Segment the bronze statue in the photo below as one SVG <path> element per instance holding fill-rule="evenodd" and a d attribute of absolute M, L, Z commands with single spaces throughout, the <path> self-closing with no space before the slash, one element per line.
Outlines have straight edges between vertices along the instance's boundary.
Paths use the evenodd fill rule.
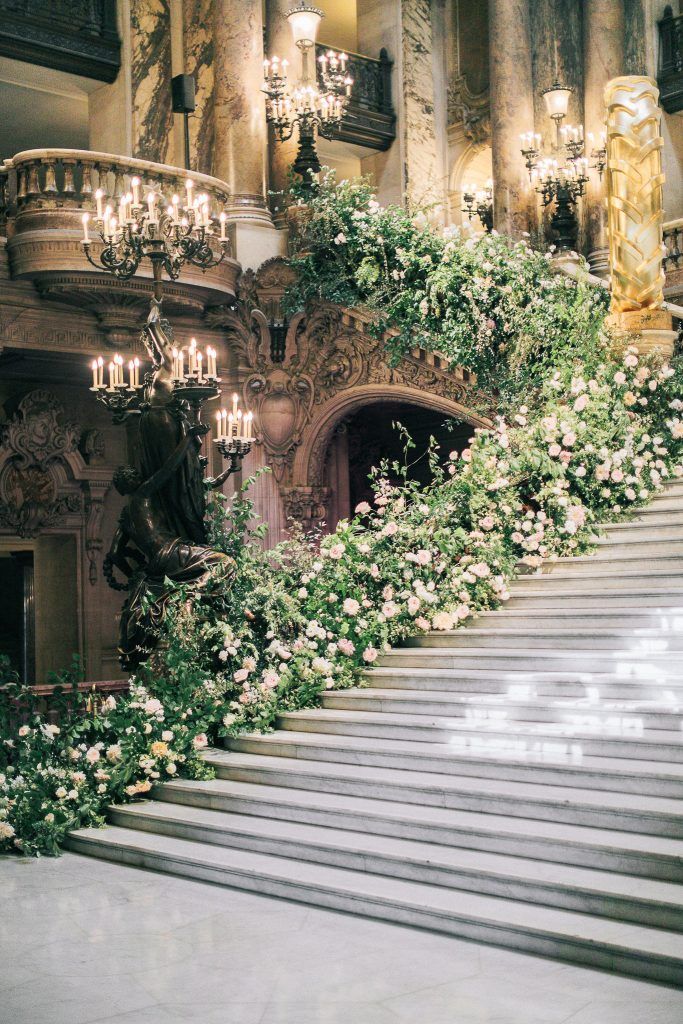
<path fill-rule="evenodd" d="M 123 669 L 133 670 L 151 654 L 158 642 L 168 604 L 178 584 L 201 590 L 213 574 L 231 572 L 234 560 L 209 546 L 205 520 L 207 489 L 219 487 L 238 466 L 234 459 L 223 473 L 212 479 L 205 479 L 206 460 L 200 455 L 202 440 L 210 428 L 199 421 L 198 410 L 174 390 L 171 368 L 172 335 L 169 323 L 161 318 L 158 303 L 154 303 L 142 336 L 154 363 L 145 383 L 142 402 L 133 411 L 139 413 L 139 470 L 131 466 L 120 466 L 112 479 L 118 492 L 128 498 L 104 564 L 104 574 L 112 588 L 130 591 L 122 611 L 119 652 Z M 113 570 L 119 570 L 126 582 L 117 582 Z"/>

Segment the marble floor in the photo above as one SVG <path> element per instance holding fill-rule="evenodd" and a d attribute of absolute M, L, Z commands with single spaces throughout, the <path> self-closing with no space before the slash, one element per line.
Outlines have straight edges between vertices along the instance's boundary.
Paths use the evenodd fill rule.
<path fill-rule="evenodd" d="M 58 859 L 24 860 L 0 857 L 0 1021 L 4 1024 L 378 1024 L 644 1024 L 678 1024 L 683 1018 L 683 992 L 402 927 L 353 917 L 67 854 Z"/>

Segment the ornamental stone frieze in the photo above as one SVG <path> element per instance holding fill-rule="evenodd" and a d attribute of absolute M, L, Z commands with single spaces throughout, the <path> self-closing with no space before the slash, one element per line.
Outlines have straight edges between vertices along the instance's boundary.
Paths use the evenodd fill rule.
<path fill-rule="evenodd" d="M 52 393 L 44 389 L 36 389 L 25 395 L 9 418 L 0 428 L 0 529 L 24 538 L 32 538 L 44 531 L 59 526 L 75 527 L 85 530 L 87 556 L 90 562 L 90 582 L 94 584 L 97 579 L 95 556 L 102 546 L 100 531 L 103 501 L 109 486 L 107 469 L 103 465 L 103 443 L 98 431 L 83 432 L 79 424 L 66 419 L 62 405 Z"/>
<path fill-rule="evenodd" d="M 439 354 L 416 348 L 392 366 L 386 347 L 387 336 L 375 338 L 369 331 L 371 316 L 360 310 L 347 310 L 326 302 L 285 322 L 281 312 L 281 298 L 293 272 L 282 259 L 274 259 L 255 272 L 244 273 L 238 283 L 238 301 L 232 306 L 208 310 L 207 323 L 220 328 L 239 361 L 238 380 L 245 406 L 253 412 L 264 462 L 270 466 L 279 485 L 286 516 L 310 525 L 325 519 L 329 493 L 324 484 L 325 455 L 334 429 L 353 409 L 376 400 L 398 400 L 437 409 L 448 415 L 477 424 L 486 422 L 481 410 L 487 406 L 486 396 L 476 390 L 474 379 L 464 370 L 448 368 L 447 360 Z M 284 329 L 284 340 L 281 345 L 276 329 Z"/>

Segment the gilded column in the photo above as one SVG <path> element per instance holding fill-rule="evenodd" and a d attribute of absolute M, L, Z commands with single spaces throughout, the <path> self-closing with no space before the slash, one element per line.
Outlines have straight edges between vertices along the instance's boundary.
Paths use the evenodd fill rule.
<path fill-rule="evenodd" d="M 261 0 L 214 0 L 213 38 L 214 42 L 214 122 L 215 130 L 213 174 L 228 183 L 232 197 L 233 208 L 229 211 L 232 217 L 253 219 L 265 216 L 266 174 L 266 127 L 264 98 L 261 89 L 263 78 L 263 34 Z"/>
<path fill-rule="evenodd" d="M 532 208 L 528 174 L 520 150 L 520 133 L 532 129 L 534 121 L 529 6 L 528 0 L 489 0 L 489 25 L 492 152 L 494 188 L 494 221 L 496 229 L 502 233 L 517 236 L 530 229 Z"/>
<path fill-rule="evenodd" d="M 170 84 L 171 74 L 171 33 L 169 0 L 131 0 L 131 67 L 133 116 L 132 121 L 132 156 L 161 163 L 172 162 L 172 139 L 173 121 Z"/>
<path fill-rule="evenodd" d="M 608 82 L 623 73 L 625 36 L 624 9 L 622 0 L 584 0 L 584 119 L 588 156 L 591 151 L 590 134 L 594 136 L 596 148 L 600 146 L 601 133 L 605 131 L 606 113 L 604 94 Z M 605 180 L 599 181 L 596 173 L 592 172 L 586 187 L 585 208 L 586 249 L 593 273 L 606 274 L 609 268 L 607 225 L 607 212 L 605 200 Z"/>

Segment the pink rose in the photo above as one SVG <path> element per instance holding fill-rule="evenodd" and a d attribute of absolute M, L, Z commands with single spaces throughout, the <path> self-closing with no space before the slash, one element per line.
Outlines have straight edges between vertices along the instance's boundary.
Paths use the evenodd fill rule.
<path fill-rule="evenodd" d="M 378 651 L 373 647 L 369 645 L 363 652 L 363 660 L 367 663 L 372 663 L 376 660 L 378 655 Z"/>
<path fill-rule="evenodd" d="M 344 613 L 348 615 L 353 616 L 357 615 L 360 609 L 360 605 L 358 601 L 352 598 L 346 598 L 343 603 L 343 609 Z"/>

